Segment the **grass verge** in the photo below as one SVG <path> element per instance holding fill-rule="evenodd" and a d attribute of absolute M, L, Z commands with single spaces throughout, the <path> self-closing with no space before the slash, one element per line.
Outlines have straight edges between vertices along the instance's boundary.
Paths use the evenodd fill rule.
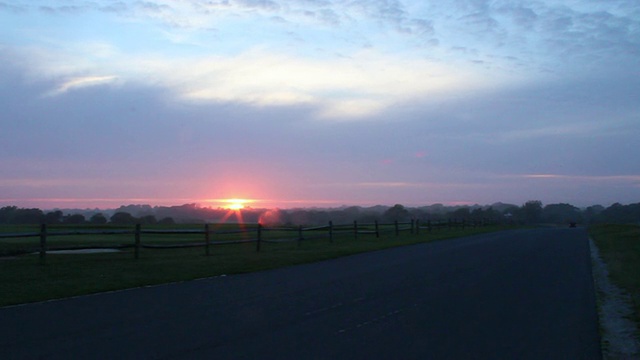
<path fill-rule="evenodd" d="M 606 225 L 597 225 L 589 227 L 589 234 L 596 244 L 600 252 L 600 254 L 607 266 L 611 280 L 615 285 L 621 288 L 629 294 L 631 299 L 634 313 L 631 318 L 640 328 L 640 226 L 634 225 L 618 225 L 608 224 Z"/>
<path fill-rule="evenodd" d="M 244 273 L 325 260 L 375 250 L 496 231 L 504 229 L 500 227 L 475 228 L 443 230 L 431 232 L 422 231 L 420 235 L 403 233 L 398 236 L 391 234 L 383 235 L 379 238 L 369 235 L 356 238 L 347 234 L 336 236 L 333 242 L 329 244 L 328 239 L 308 240 L 299 244 L 295 242 L 277 243 L 263 243 L 260 253 L 256 252 L 256 245 L 251 243 L 211 247 L 211 256 L 205 256 L 203 248 L 173 249 L 165 250 L 143 249 L 139 260 L 134 260 L 133 250 L 111 253 L 61 255 L 47 254 L 46 265 L 40 265 L 38 256 L 32 254 L 0 258 L 0 306 L 19 304 L 150 285 L 190 280 L 226 274 Z"/>

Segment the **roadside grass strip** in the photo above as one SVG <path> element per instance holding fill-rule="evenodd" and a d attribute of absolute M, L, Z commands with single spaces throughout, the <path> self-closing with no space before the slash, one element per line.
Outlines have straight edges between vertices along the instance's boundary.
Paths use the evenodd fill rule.
<path fill-rule="evenodd" d="M 600 321 L 602 336 L 604 357 L 609 359 L 628 358 L 640 358 L 640 226 L 634 225 L 599 225 L 590 227 L 591 244 L 594 278 L 597 286 Z"/>

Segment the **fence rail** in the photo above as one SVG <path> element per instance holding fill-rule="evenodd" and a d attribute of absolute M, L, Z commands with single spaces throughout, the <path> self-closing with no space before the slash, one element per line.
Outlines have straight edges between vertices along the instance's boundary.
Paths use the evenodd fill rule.
<path fill-rule="evenodd" d="M 406 222 L 380 223 L 376 221 L 372 223 L 359 223 L 355 221 L 351 224 L 343 224 L 335 225 L 330 221 L 328 225 L 309 227 L 266 227 L 261 224 L 245 224 L 241 229 L 211 229 L 210 225 L 206 224 L 200 229 L 143 229 L 141 225 L 137 224 L 130 229 L 74 230 L 52 231 L 46 224 L 42 224 L 39 232 L 9 233 L 0 233 L 0 239 L 33 238 L 40 238 L 39 247 L 30 251 L 39 253 L 41 263 L 45 264 L 47 252 L 63 250 L 124 249 L 134 248 L 134 257 L 138 260 L 141 249 L 170 249 L 204 247 L 206 256 L 210 255 L 210 247 L 227 245 L 256 243 L 256 252 L 260 252 L 262 243 L 276 243 L 297 242 L 299 247 L 303 241 L 326 239 L 333 243 L 335 236 L 351 233 L 356 240 L 361 235 L 374 235 L 377 239 L 382 234 L 394 233 L 397 237 L 402 232 L 409 232 L 413 234 L 419 234 L 421 230 L 432 231 L 462 227 L 474 227 L 488 225 L 483 221 L 476 221 L 454 220 L 450 219 L 446 221 L 428 221 L 421 224 L 417 219 Z M 66 236 L 80 236 L 83 235 L 95 236 L 104 235 L 108 236 L 119 235 L 133 235 L 133 241 L 121 244 L 97 245 L 49 246 L 48 238 Z M 142 243 L 142 235 L 151 235 L 155 236 L 172 235 L 203 236 L 202 241 L 186 241 L 170 243 Z M 241 234 L 246 238 L 238 239 L 228 237 Z M 275 238 L 269 237 L 265 233 L 276 233 Z M 292 233 L 296 235 L 286 235 Z"/>

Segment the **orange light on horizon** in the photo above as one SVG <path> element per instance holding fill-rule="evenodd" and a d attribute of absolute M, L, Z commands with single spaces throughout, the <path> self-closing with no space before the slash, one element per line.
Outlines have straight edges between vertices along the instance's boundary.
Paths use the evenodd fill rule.
<path fill-rule="evenodd" d="M 246 199 L 235 198 L 232 198 L 228 199 L 224 199 L 223 202 L 224 203 L 223 208 L 231 210 L 237 211 L 241 210 L 245 208 L 247 204 L 252 202 L 252 200 Z"/>

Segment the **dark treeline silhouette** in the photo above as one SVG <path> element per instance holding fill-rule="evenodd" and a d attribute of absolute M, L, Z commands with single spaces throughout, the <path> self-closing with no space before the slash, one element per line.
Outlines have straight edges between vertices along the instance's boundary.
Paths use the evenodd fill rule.
<path fill-rule="evenodd" d="M 616 203 L 606 208 L 600 205 L 596 205 L 581 209 L 569 204 L 563 203 L 543 205 L 539 200 L 527 201 L 521 206 L 511 204 L 497 203 L 492 205 L 454 206 L 447 206 L 440 204 L 418 207 L 406 207 L 402 205 L 365 207 L 355 206 L 335 208 L 262 209 L 247 208 L 237 211 L 219 208 L 203 207 L 196 204 L 188 204 L 171 207 L 143 205 L 129 205 L 109 210 L 56 210 L 45 212 L 36 208 L 19 208 L 15 206 L 7 206 L 0 208 L 0 224 L 92 224 L 96 225 L 107 224 L 128 225 L 137 224 L 212 223 L 229 222 L 262 223 L 272 225 L 306 225 L 327 224 L 330 220 L 335 224 L 346 224 L 355 221 L 369 223 L 376 221 L 385 222 L 418 220 L 422 222 L 431 221 L 446 221 L 450 219 L 470 221 L 484 221 L 498 223 L 531 224 L 565 224 L 573 222 L 582 224 L 601 223 L 640 223 L 640 203 L 625 205 Z"/>

